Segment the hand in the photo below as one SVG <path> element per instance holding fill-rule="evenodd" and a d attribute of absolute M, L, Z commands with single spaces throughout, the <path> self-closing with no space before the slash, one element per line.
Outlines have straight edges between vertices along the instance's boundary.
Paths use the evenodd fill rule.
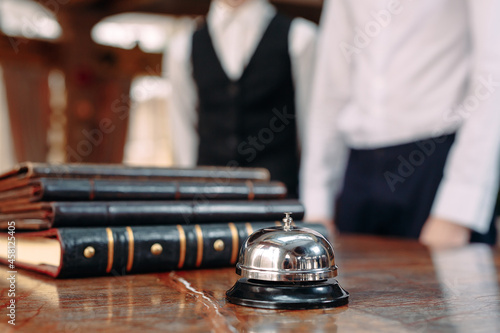
<path fill-rule="evenodd" d="M 420 234 L 419 241 L 426 246 L 437 248 L 450 248 L 463 246 L 469 243 L 471 231 L 467 228 L 451 221 L 433 216 L 430 216 L 424 225 Z"/>

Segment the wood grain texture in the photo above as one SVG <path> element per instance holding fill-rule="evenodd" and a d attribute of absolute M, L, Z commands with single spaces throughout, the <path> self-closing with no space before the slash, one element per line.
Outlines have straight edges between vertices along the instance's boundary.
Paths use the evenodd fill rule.
<path fill-rule="evenodd" d="M 168 273 L 83 279 L 57 280 L 22 270 L 18 270 L 16 295 L 17 313 L 15 331 L 34 332 L 50 331 L 95 332 L 163 331 L 174 332 L 429 332 L 500 332 L 500 297 L 499 293 L 500 251 L 479 244 L 452 251 L 431 252 L 414 241 L 360 236 L 342 236 L 335 240 L 336 261 L 339 266 L 339 283 L 351 293 L 350 305 L 334 309 L 297 311 L 264 310 L 237 306 L 226 302 L 225 293 L 238 278 L 233 269 L 178 271 Z M 7 268 L 2 266 L 0 270 L 0 331 L 13 330 L 7 323 L 6 308 L 8 301 Z"/>

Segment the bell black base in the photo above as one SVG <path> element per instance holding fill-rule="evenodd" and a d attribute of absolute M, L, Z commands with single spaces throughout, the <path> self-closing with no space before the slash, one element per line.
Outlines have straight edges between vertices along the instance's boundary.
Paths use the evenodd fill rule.
<path fill-rule="evenodd" d="M 226 292 L 227 300 L 231 303 L 239 305 L 259 308 L 274 309 L 287 309 L 291 310 L 328 308 L 342 306 L 348 304 L 349 293 L 342 288 L 335 279 L 332 278 L 327 280 L 312 282 L 289 283 L 265 281 L 242 278 L 241 277 L 231 289 Z"/>

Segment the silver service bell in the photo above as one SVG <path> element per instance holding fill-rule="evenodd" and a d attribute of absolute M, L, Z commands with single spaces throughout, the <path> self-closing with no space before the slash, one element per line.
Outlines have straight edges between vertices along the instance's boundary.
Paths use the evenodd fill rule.
<path fill-rule="evenodd" d="M 240 251 L 239 260 L 236 266 L 236 273 L 242 276 L 230 290 L 226 293 L 228 301 L 235 304 L 262 308 L 279 309 L 307 309 L 333 307 L 347 304 L 349 295 L 338 283 L 334 278 L 337 274 L 337 267 L 335 263 L 333 246 L 323 235 L 311 229 L 293 226 L 293 220 L 290 213 L 286 213 L 283 227 L 271 227 L 258 230 L 248 237 Z"/>

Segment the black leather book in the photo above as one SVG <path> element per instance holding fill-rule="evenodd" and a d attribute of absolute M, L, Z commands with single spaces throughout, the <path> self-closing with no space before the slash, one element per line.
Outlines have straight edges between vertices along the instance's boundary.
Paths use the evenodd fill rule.
<path fill-rule="evenodd" d="M 158 272 L 174 270 L 232 266 L 236 264 L 240 247 L 249 235 L 259 229 L 282 224 L 278 222 L 259 222 L 247 223 L 236 223 L 197 225 L 148 226 L 136 227 L 132 226 L 100 228 L 71 228 L 51 229 L 46 231 L 25 233 L 16 233 L 15 245 L 17 252 L 16 267 L 28 269 L 60 278 L 106 275 L 122 275 L 135 273 Z M 0 263 L 9 264 L 8 250 L 9 242 L 7 233 L 0 233 Z M 324 225 L 307 224 L 306 226 L 328 236 Z"/>
<path fill-rule="evenodd" d="M 27 185 L 30 179 L 43 177 L 60 179 L 65 178 L 120 179 L 163 180 L 177 180 L 206 181 L 219 183 L 225 183 L 233 181 L 244 181 L 248 180 L 257 181 L 270 181 L 270 174 L 268 170 L 263 168 L 244 168 L 216 167 L 176 168 L 144 167 L 134 167 L 117 164 L 113 165 L 109 164 L 65 164 L 53 165 L 49 164 L 25 162 L 8 172 L 0 175 L 0 191 L 2 191 Z"/>
<path fill-rule="evenodd" d="M 219 183 L 215 182 L 174 181 L 154 180 L 80 179 L 68 179 L 39 178 L 30 180 L 26 186 L 0 192 L 0 211 L 5 207 L 33 202 L 48 201 L 96 201 L 129 200 L 181 200 L 203 198 L 214 200 L 247 200 L 282 199 L 286 197 L 287 191 L 286 186 L 280 182 L 256 182 L 252 181 Z"/>
<path fill-rule="evenodd" d="M 304 217 L 304 207 L 298 200 L 238 201 L 211 201 L 201 198 L 196 200 L 176 201 L 154 201 L 70 202 L 43 202 L 4 208 L 0 216 L 0 229 L 7 229 L 9 221 L 16 221 L 16 229 L 23 230 L 39 230 L 64 227 L 119 226 L 128 225 L 159 225 L 249 221 L 261 221 L 278 220 L 282 217 L 284 212 L 292 212 L 298 221 Z"/>

